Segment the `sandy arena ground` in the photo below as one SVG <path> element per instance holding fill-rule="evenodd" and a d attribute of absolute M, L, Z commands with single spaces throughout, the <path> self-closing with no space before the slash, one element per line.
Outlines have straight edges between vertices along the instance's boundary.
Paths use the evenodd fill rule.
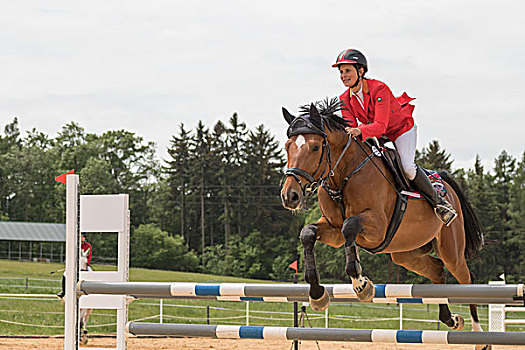
<path fill-rule="evenodd" d="M 202 349 L 225 350 L 291 350 L 291 343 L 259 340 L 242 340 L 191 338 L 133 338 L 128 338 L 128 350 L 135 350 L 143 349 L 148 350 L 178 349 L 191 350 Z M 475 346 L 455 345 L 444 346 L 428 345 L 411 345 L 381 344 L 373 345 L 368 343 L 319 342 L 319 348 L 322 350 L 348 350 L 352 349 L 381 350 L 473 350 Z M 35 349 L 48 350 L 59 350 L 63 349 L 63 338 L 0 338 L 0 349 L 19 350 Z M 115 345 L 115 340 L 111 338 L 91 338 L 88 347 L 109 348 Z M 318 350 L 317 346 L 315 342 L 302 342 L 301 350 Z M 520 349 L 525 350 L 525 347 L 501 346 L 496 346 L 492 349 L 510 350 L 511 349 Z"/>

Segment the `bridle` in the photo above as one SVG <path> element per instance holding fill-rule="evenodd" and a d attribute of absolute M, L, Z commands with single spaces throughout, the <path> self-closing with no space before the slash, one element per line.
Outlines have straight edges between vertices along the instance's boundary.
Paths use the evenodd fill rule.
<path fill-rule="evenodd" d="M 287 131 L 287 135 L 290 139 L 292 136 L 306 134 L 310 133 L 319 135 L 323 137 L 322 151 L 315 171 L 311 174 L 300 168 L 287 168 L 281 183 L 281 188 L 285 179 L 290 176 L 294 178 L 298 183 L 301 189 L 303 196 L 307 197 L 313 194 L 317 189 L 328 168 L 328 174 L 330 174 L 331 166 L 331 161 L 330 146 L 327 140 L 327 135 L 322 124 L 319 126 L 313 124 L 308 118 L 301 116 L 297 117 L 291 122 Z M 306 180 L 306 185 L 301 181 L 300 177 Z M 320 169 L 324 162 L 324 167 L 320 173 Z M 317 172 L 319 174 L 316 179 Z M 327 160 L 323 161 L 324 157 Z"/>
<path fill-rule="evenodd" d="M 323 124 L 322 129 L 312 124 L 306 118 L 298 117 L 290 124 L 287 135 L 290 137 L 296 135 L 309 133 L 316 134 L 323 136 L 322 152 L 316 169 L 312 175 L 300 168 L 287 168 L 283 180 L 290 176 L 294 177 L 301 188 L 303 196 L 307 197 L 313 194 L 317 190 L 320 184 L 326 190 L 332 200 L 339 204 L 344 219 L 345 213 L 343 199 L 343 188 L 353 175 L 360 171 L 369 160 L 373 159 L 374 153 L 372 151 L 369 155 L 353 136 L 349 136 L 346 144 L 342 152 L 333 167 L 331 163 L 331 148 L 328 142 L 326 133 Z M 367 155 L 363 161 L 352 171 L 344 178 L 340 186 L 334 190 L 328 183 L 329 178 L 334 175 L 337 167 L 354 139 L 355 139 L 363 151 Z M 305 124 L 300 132 L 294 132 L 293 129 L 294 124 L 299 119 Z M 323 162 L 323 158 L 326 154 L 326 159 L 324 163 L 323 171 L 315 178 Z M 299 177 L 308 181 L 304 186 Z M 310 130 L 304 128 L 307 126 Z M 328 171 L 325 177 L 327 168 Z"/>
<path fill-rule="evenodd" d="M 326 134 L 324 135 L 321 155 L 316 169 L 312 175 L 302 169 L 298 168 L 287 168 L 285 172 L 285 178 L 291 176 L 296 180 L 301 188 L 303 196 L 309 196 L 313 194 L 317 189 L 320 183 L 324 178 L 327 168 L 329 169 L 328 174 L 330 174 L 332 170 L 331 167 L 330 146 L 327 140 Z M 316 180 L 315 176 L 319 171 L 321 167 L 322 163 L 325 165 Z M 308 181 L 304 186 L 300 178 L 301 177 Z M 326 154 L 326 160 L 324 163 L 323 159 Z"/>

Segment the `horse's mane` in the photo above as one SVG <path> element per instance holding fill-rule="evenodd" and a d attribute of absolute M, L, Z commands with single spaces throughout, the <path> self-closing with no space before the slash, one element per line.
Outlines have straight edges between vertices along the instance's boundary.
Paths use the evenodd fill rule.
<path fill-rule="evenodd" d="M 348 122 L 344 119 L 338 116 L 337 113 L 344 109 L 343 104 L 337 97 L 331 98 L 331 99 L 327 97 L 323 100 L 317 101 L 313 103 L 318 110 L 321 117 L 325 126 L 330 130 L 335 130 L 344 131 L 345 127 L 349 126 Z M 308 116 L 309 114 L 311 104 L 307 104 L 299 107 L 300 116 Z"/>

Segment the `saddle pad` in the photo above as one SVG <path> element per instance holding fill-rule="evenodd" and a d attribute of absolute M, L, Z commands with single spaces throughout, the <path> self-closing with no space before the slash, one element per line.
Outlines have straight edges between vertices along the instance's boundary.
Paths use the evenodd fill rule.
<path fill-rule="evenodd" d="M 423 169 L 427 175 L 435 190 L 439 193 L 441 197 L 445 197 L 447 193 L 447 191 L 442 179 L 439 174 L 435 171 L 426 169 Z M 403 191 L 400 193 L 405 194 L 410 198 L 408 199 L 424 199 L 424 197 L 418 192 L 414 190 L 412 191 Z"/>

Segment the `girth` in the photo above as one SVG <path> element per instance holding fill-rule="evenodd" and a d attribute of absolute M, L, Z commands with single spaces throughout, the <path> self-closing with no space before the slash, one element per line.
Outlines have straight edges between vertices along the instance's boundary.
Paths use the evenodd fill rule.
<path fill-rule="evenodd" d="M 363 249 L 371 254 L 375 254 L 380 252 L 388 246 L 392 240 L 400 225 L 406 211 L 408 199 L 408 196 L 404 194 L 397 194 L 396 202 L 392 216 L 383 241 L 376 247 L 371 249 L 365 248 L 359 245 Z"/>

